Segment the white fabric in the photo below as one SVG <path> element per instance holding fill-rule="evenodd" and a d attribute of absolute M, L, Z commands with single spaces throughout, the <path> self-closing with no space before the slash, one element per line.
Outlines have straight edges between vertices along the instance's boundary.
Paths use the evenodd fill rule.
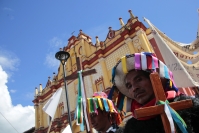
<path fill-rule="evenodd" d="M 147 70 L 147 64 L 146 61 L 147 63 L 146 55 L 145 54 L 141 54 L 141 60 L 142 70 Z"/>
<path fill-rule="evenodd" d="M 115 130 L 112 125 L 106 132 L 107 133 L 111 131 L 114 132 L 118 129 L 115 128 Z"/>
<path fill-rule="evenodd" d="M 182 61 L 181 62 L 184 66 L 187 71 L 193 79 L 197 82 L 198 82 L 199 85 L 199 60 L 198 62 L 195 66 L 195 64 L 188 64 Z"/>
<path fill-rule="evenodd" d="M 175 128 L 172 116 L 171 115 L 170 111 L 167 104 L 164 104 L 164 110 L 169 121 L 171 130 L 171 133 L 175 133 Z"/>
<path fill-rule="evenodd" d="M 192 78 L 193 80 L 199 84 L 199 46 L 199 37 L 195 40 L 192 42 L 188 44 L 186 44 L 174 41 L 168 41 L 171 40 L 169 37 L 162 32 L 156 27 L 154 26 L 156 30 L 159 34 L 164 40 L 168 46 L 172 51 L 175 55 L 181 62 Z M 149 35 L 152 36 L 154 35 Z"/>
<path fill-rule="evenodd" d="M 171 48 L 174 53 L 178 58 L 179 59 L 185 62 L 189 61 L 189 60 L 193 63 L 195 64 L 196 63 L 199 61 L 199 52 L 196 51 L 199 51 L 199 47 L 196 47 L 194 46 L 199 44 L 199 39 L 196 39 L 196 40 L 189 44 L 185 44 L 179 43 L 176 42 L 177 45 L 180 45 L 178 46 L 176 46 L 170 43 L 168 43 L 169 47 Z M 194 48 L 194 50 L 193 50 L 190 48 Z M 186 46 L 183 46 L 184 45 Z"/>
<path fill-rule="evenodd" d="M 165 77 L 164 68 L 164 63 L 161 61 L 159 61 L 160 65 L 159 63 L 159 68 L 160 72 L 158 73 L 160 73 L 160 77 Z"/>
<path fill-rule="evenodd" d="M 170 48 L 168 47 L 166 43 L 156 30 L 152 23 L 148 20 L 145 17 L 145 20 L 151 28 L 153 31 L 152 33 L 154 38 L 161 53 L 165 62 L 165 63 L 172 72 L 174 76 L 174 80 L 176 84 L 177 87 L 190 87 L 199 86 L 199 83 L 195 82 L 185 69 L 184 67 L 174 54 Z"/>
<path fill-rule="evenodd" d="M 70 125 L 68 125 L 63 131 L 62 133 L 72 133 Z"/>
<path fill-rule="evenodd" d="M 124 81 L 126 74 L 124 74 L 122 70 L 123 70 L 122 67 L 122 63 L 120 62 L 116 68 L 115 73 L 116 74 L 114 79 L 115 81 L 115 83 L 117 87 L 121 93 L 128 97 L 132 97 L 131 96 L 129 92 L 127 88 L 126 90 L 125 82 Z M 135 60 L 134 57 L 131 57 L 126 59 L 127 66 L 127 70 L 129 71 L 133 69 L 134 69 L 135 66 L 134 61 Z"/>
<path fill-rule="evenodd" d="M 82 74 L 83 73 L 79 72 L 80 74 L 81 86 L 82 98 L 84 111 L 84 115 L 87 127 L 87 130 L 90 131 L 90 126 L 89 125 L 87 113 L 86 108 L 87 108 L 86 104 L 85 91 L 82 78 Z"/>
<path fill-rule="evenodd" d="M 59 88 L 48 101 L 44 106 L 43 109 L 44 113 L 45 111 L 50 117 L 51 115 L 52 121 L 54 118 L 54 116 L 59 102 L 62 91 L 62 88 Z"/>

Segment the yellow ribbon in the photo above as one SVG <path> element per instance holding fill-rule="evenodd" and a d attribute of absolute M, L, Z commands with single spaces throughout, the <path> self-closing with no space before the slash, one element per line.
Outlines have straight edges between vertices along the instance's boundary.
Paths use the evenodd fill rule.
<path fill-rule="evenodd" d="M 113 107 L 111 102 L 113 102 L 111 100 L 107 100 L 108 102 L 109 108 L 111 113 L 114 113 L 114 107 Z"/>
<path fill-rule="evenodd" d="M 91 113 L 90 106 L 90 98 L 87 98 L 88 104 L 89 113 Z"/>
<path fill-rule="evenodd" d="M 171 79 L 169 83 L 171 84 L 169 84 L 171 88 L 172 86 L 172 82 Z"/>
<path fill-rule="evenodd" d="M 100 98 L 97 98 L 98 100 L 99 105 L 101 110 L 103 111 L 103 106 Z"/>
<path fill-rule="evenodd" d="M 123 72 L 126 74 L 128 73 L 126 60 L 126 56 L 123 56 L 121 59 Z"/>

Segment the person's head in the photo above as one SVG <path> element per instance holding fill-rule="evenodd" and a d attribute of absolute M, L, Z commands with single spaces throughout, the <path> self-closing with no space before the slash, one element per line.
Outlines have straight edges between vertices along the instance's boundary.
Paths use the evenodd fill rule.
<path fill-rule="evenodd" d="M 119 118 L 118 113 L 112 101 L 108 99 L 107 100 L 107 95 L 103 92 L 95 92 L 92 98 L 87 98 L 88 102 L 88 108 L 90 115 L 91 123 L 94 128 L 98 131 L 100 131 L 104 132 L 114 123 L 119 125 L 121 121 L 117 119 Z"/>
<path fill-rule="evenodd" d="M 121 58 L 113 69 L 113 75 L 112 79 L 113 83 L 118 89 L 120 92 L 129 98 L 133 99 L 139 103 L 140 104 L 144 104 L 148 102 L 154 98 L 154 94 L 151 82 L 149 76 L 150 74 L 154 72 L 158 72 L 162 82 L 165 91 L 172 90 L 178 91 L 174 84 L 172 78 L 173 80 L 172 74 L 169 70 L 166 65 L 159 60 L 151 53 L 136 53 L 131 55 L 127 55 Z"/>
<path fill-rule="evenodd" d="M 98 110 L 97 108 L 98 113 L 90 113 L 91 125 L 92 123 L 93 128 L 94 128 L 98 131 L 104 131 L 104 132 L 111 126 L 110 113 L 106 112 L 107 111 L 102 111 L 102 110 L 98 108 Z"/>
<path fill-rule="evenodd" d="M 151 82 L 149 76 L 150 73 L 140 70 L 136 70 L 132 69 L 134 70 L 129 71 L 126 75 L 124 80 L 126 89 L 128 89 L 128 90 L 130 97 L 131 98 L 137 101 L 138 103 L 143 104 L 144 104 L 149 101 L 153 99 L 154 98 L 154 94 Z"/>

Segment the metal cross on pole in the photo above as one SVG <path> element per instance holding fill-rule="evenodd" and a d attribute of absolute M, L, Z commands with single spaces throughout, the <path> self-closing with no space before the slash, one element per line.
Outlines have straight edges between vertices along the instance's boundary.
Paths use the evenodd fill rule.
<path fill-rule="evenodd" d="M 77 72 L 81 70 L 83 70 L 82 63 L 81 64 L 81 59 L 78 57 L 76 57 Z M 83 77 L 82 77 L 84 80 L 84 76 L 91 75 L 91 74 L 95 74 L 96 72 L 96 70 L 94 69 L 90 69 L 92 70 L 83 71 L 82 74 Z M 66 77 L 65 76 L 65 80 L 73 80 L 78 78 L 78 74 L 76 73 L 77 74 L 72 74 Z M 92 128 L 90 120 L 90 115 L 88 113 L 88 108 L 86 108 L 87 112 L 87 113 L 89 124 L 90 130 Z M 84 92 L 86 99 L 87 97 L 85 87 L 84 88 Z M 91 133 L 92 133 L 92 130 L 86 132 Z M 87 100 L 86 101 L 86 105 L 88 105 Z"/>

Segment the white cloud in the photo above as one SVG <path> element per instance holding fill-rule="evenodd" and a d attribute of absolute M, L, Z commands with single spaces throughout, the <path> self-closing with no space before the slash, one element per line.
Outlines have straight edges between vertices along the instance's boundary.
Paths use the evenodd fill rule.
<path fill-rule="evenodd" d="M 0 64 L 1 64 L 3 68 L 7 69 L 12 70 L 12 71 L 17 70 L 16 66 L 19 62 L 18 58 L 5 57 L 5 55 L 0 55 Z"/>
<path fill-rule="evenodd" d="M 53 48 L 62 48 L 64 46 L 64 42 L 59 38 L 58 37 L 54 37 L 54 38 L 50 40 L 50 46 Z"/>
<path fill-rule="evenodd" d="M 2 69 L 1 64 L 0 66 L 0 105 L 0 125 L 1 133 L 16 133 L 16 129 L 19 133 L 21 133 L 31 128 L 32 127 L 34 127 L 35 118 L 34 107 L 32 106 L 24 106 L 24 107 L 20 104 L 19 104 L 15 106 L 12 105 L 12 100 L 9 93 L 7 85 L 6 85 L 8 77 L 7 73 Z M 10 122 L 12 125 L 12 126 L 9 124 Z"/>
<path fill-rule="evenodd" d="M 58 68 L 58 67 L 60 63 L 60 61 L 58 61 L 55 57 L 55 52 L 51 52 L 47 54 L 46 57 L 45 64 L 49 67 L 54 68 Z"/>
<path fill-rule="evenodd" d="M 34 97 L 34 93 L 32 92 L 33 93 L 28 92 L 27 94 L 26 92 L 26 96 L 25 94 L 26 98 L 33 100 L 31 99 Z"/>
<path fill-rule="evenodd" d="M 50 46 L 48 51 L 50 52 L 47 54 L 46 55 L 45 63 L 44 64 L 51 68 L 58 68 L 60 63 L 55 57 L 55 53 L 59 51 L 59 49 L 64 47 L 64 45 L 65 47 L 67 43 L 65 42 L 61 39 L 57 37 L 53 37 L 49 42 Z"/>
<path fill-rule="evenodd" d="M 15 19 L 14 18 L 14 15 L 12 13 L 13 9 L 6 7 L 2 8 L 2 9 L 5 13 L 7 17 L 11 20 Z"/>
<path fill-rule="evenodd" d="M 15 90 L 10 90 L 11 93 L 15 93 L 17 91 Z"/>
<path fill-rule="evenodd" d="M 5 50 L 0 47 L 0 64 L 2 67 L 7 73 L 10 78 L 11 76 L 13 71 L 17 71 L 18 70 L 17 67 L 19 66 L 20 62 L 20 61 L 14 53 L 10 52 Z"/>
<path fill-rule="evenodd" d="M 2 9 L 8 11 L 13 11 L 11 8 L 5 7 Z"/>

